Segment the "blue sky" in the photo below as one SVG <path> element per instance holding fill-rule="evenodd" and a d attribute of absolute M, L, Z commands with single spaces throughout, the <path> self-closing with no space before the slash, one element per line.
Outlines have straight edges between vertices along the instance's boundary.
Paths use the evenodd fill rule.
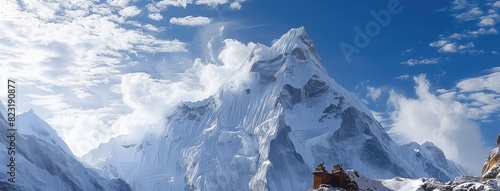
<path fill-rule="evenodd" d="M 172 0 L 150 1 L 131 0 L 85 1 L 54 1 L 9 0 L 0 9 L 0 29 L 1 89 L 6 89 L 7 77 L 19 81 L 18 109 L 24 112 L 31 108 L 52 125 L 78 156 L 117 135 L 138 132 L 160 125 L 162 116 L 172 110 L 181 101 L 195 101 L 213 94 L 232 71 L 238 68 L 239 56 L 243 56 L 257 43 L 269 45 L 290 29 L 304 26 L 315 45 L 327 71 L 339 84 L 358 95 L 369 107 L 396 140 L 402 143 L 433 141 L 450 157 L 471 168 L 480 165 L 487 151 L 495 146 L 495 138 L 499 134 L 500 100 L 500 38 L 498 32 L 500 24 L 500 0 L 465 0 L 424 2 L 415 0 L 353 1 L 321 1 L 307 2 L 294 0 L 286 1 L 228 0 Z M 373 31 L 364 47 L 355 46 L 356 27 L 366 34 L 366 25 Z M 390 20 L 382 26 L 371 13 L 390 13 Z M 341 48 L 343 43 L 352 45 L 359 50 L 346 58 Z M 0 100 L 5 100 L 6 94 L 2 90 Z M 380 26 L 376 32 L 373 24 Z"/>

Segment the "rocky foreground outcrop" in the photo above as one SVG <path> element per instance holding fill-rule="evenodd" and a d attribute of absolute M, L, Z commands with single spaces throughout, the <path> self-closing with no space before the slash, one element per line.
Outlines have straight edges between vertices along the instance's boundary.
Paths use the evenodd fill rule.
<path fill-rule="evenodd" d="M 482 182 L 481 177 L 465 176 L 456 177 L 454 180 L 445 182 L 439 181 L 434 178 L 429 178 L 411 179 L 398 177 L 390 179 L 373 179 L 359 174 L 359 177 L 355 176 L 353 170 L 347 170 L 348 175 L 359 184 L 359 189 L 366 191 L 500 191 L 500 179 L 489 179 Z M 343 189 L 325 185 L 318 189 L 312 189 L 309 191 L 346 191 Z"/>
<path fill-rule="evenodd" d="M 500 179 L 490 179 L 482 182 L 480 177 L 468 177 L 459 177 L 455 178 L 455 180 L 444 183 L 437 181 L 434 179 L 420 179 L 423 181 L 423 185 L 420 187 L 425 191 L 432 191 L 436 190 L 443 191 L 496 191 L 500 190 Z"/>
<path fill-rule="evenodd" d="M 495 179 L 499 179 L 500 177 L 500 152 L 499 147 L 492 149 L 485 162 L 483 166 L 482 173 L 482 180 Z M 500 145 L 500 134 L 496 142 Z"/>

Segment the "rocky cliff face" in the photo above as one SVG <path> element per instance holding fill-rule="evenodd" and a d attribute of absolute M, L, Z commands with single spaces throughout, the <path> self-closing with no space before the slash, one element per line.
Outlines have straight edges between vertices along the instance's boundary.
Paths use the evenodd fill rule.
<path fill-rule="evenodd" d="M 381 178 L 391 178 L 395 176 L 410 177 L 433 177 L 443 180 L 448 180 L 458 175 L 465 175 L 469 172 L 446 158 L 440 149 L 430 143 L 422 145 L 414 143 L 407 145 L 399 145 L 394 142 L 361 101 L 334 81 L 326 72 L 311 40 L 303 28 L 297 28 L 289 31 L 270 47 L 257 44 L 241 68 L 242 72 L 247 72 L 249 78 L 240 84 L 235 84 L 233 78 L 216 94 L 202 101 L 180 105 L 175 113 L 168 117 L 168 121 L 161 133 L 150 133 L 141 140 L 135 141 L 124 136 L 115 139 L 88 153 L 84 158 L 87 163 L 97 168 L 104 169 L 103 174 L 111 178 L 122 178 L 131 185 L 134 190 L 237 190 L 306 190 L 312 186 L 312 172 L 317 164 L 324 162 L 327 167 L 341 162 L 346 169 L 353 168 L 370 177 Z"/>
<path fill-rule="evenodd" d="M 498 147 L 492 150 L 486 160 L 485 163 L 486 166 L 482 167 L 485 168 L 483 171 L 482 179 L 486 180 L 487 179 L 492 179 L 496 178 L 499 179 L 500 177 L 500 148 Z"/>

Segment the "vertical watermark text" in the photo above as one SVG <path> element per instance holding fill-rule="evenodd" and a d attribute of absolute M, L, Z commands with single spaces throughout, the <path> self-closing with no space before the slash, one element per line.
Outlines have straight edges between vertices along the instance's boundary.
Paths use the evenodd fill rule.
<path fill-rule="evenodd" d="M 9 158 L 7 166 L 8 168 L 7 175 L 8 173 L 8 181 L 15 184 L 16 176 L 16 160 L 15 156 L 16 152 L 16 136 L 17 130 L 15 125 L 16 121 L 16 85 L 14 80 L 8 79 L 7 88 L 8 97 L 7 106 L 7 124 L 8 122 L 7 131 L 8 147 L 8 158 Z"/>

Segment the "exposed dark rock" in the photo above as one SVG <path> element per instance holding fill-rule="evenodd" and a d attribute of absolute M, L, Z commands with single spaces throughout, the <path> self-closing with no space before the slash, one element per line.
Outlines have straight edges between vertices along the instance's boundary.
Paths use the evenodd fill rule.
<path fill-rule="evenodd" d="M 294 105 L 301 102 L 301 89 L 297 88 L 295 88 L 292 86 L 288 84 L 287 84 L 285 85 L 284 85 L 279 98 L 278 102 L 281 103 L 284 108 L 288 108 L 289 109 L 293 108 L 293 104 Z"/>
<path fill-rule="evenodd" d="M 283 64 L 285 63 L 286 59 L 285 59 L 283 54 L 280 54 L 280 55 L 270 60 L 262 61 L 258 61 L 253 64 L 250 71 L 258 74 L 259 76 L 259 82 L 263 84 L 266 84 L 271 83 L 276 81 L 276 79 L 275 75 Z"/>
<path fill-rule="evenodd" d="M 299 60 L 305 60 L 307 59 L 304 52 L 299 48 L 298 47 L 292 50 L 292 55 L 296 57 Z"/>
<path fill-rule="evenodd" d="M 324 81 L 321 81 L 317 75 L 313 75 L 304 87 L 305 94 L 306 98 L 309 98 L 318 97 L 327 92 L 329 88 Z"/>

